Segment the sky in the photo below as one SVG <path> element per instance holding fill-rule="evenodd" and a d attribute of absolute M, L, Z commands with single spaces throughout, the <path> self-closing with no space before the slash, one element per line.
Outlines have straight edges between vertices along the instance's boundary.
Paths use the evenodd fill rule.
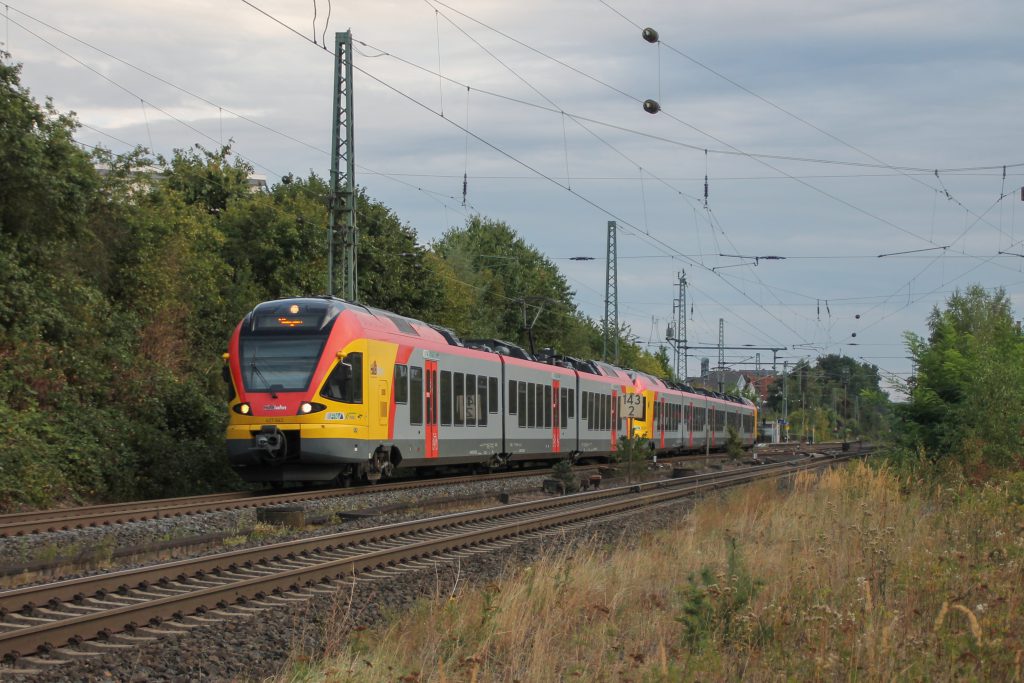
<path fill-rule="evenodd" d="M 687 336 L 690 346 L 717 346 L 721 319 L 731 368 L 763 368 L 835 352 L 877 365 L 894 396 L 913 370 L 902 335 L 927 333 L 927 315 L 958 287 L 1005 287 L 1020 319 L 1024 316 L 1024 96 L 1024 4 L 1016 0 L 861 0 L 677 3 L 631 0 L 495 1 L 383 0 L 372 2 L 253 0 L 77 3 L 57 0 L 15 0 L 0 7 L 0 38 L 33 95 L 79 115 L 78 142 L 124 152 L 140 145 L 168 157 L 176 149 L 227 144 L 273 184 L 283 175 L 329 174 L 335 31 L 352 30 L 356 182 L 430 242 L 475 214 L 506 223 L 559 266 L 576 292 L 579 309 L 596 320 L 604 315 L 606 224 L 617 221 L 619 317 L 651 351 L 663 344 L 682 272 L 687 279 Z M 706 356 L 717 365 L 717 350 L 690 350 L 690 375 Z M 644 41 L 644 27 L 655 28 L 659 42 Z M 652 115 L 641 104 L 650 98 L 661 105 Z"/>

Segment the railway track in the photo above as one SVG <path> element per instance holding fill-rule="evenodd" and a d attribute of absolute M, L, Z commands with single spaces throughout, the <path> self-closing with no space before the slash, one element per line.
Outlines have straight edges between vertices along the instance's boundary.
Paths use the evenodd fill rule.
<path fill-rule="evenodd" d="M 373 492 L 391 491 L 459 483 L 541 475 L 549 470 L 539 469 L 481 475 L 399 481 L 375 485 L 371 487 L 332 488 L 275 493 L 247 491 L 155 500 L 0 515 L 0 537 L 7 537 L 118 524 L 154 519 L 294 503 Z"/>
<path fill-rule="evenodd" d="M 373 492 L 381 492 L 462 483 L 543 475 L 549 469 L 539 468 L 531 470 L 451 477 L 407 480 L 361 487 L 300 490 L 276 493 L 257 491 L 229 492 L 188 497 L 183 497 L 6 514 L 0 516 L 0 538 L 102 526 L 188 515 L 294 503 Z M 698 456 L 682 456 L 682 459 L 693 459 Z"/>
<path fill-rule="evenodd" d="M 0 656 L 21 666 L 39 667 L 85 657 L 184 632 L 213 620 L 262 611 L 321 592 L 331 593 L 359 578 L 386 578 L 390 573 L 426 567 L 464 553 L 481 551 L 517 542 L 514 538 L 670 502 L 684 496 L 830 464 L 860 453 L 836 453 L 830 458 L 803 458 L 799 462 L 768 464 L 739 471 L 727 471 L 625 486 L 543 500 L 446 515 L 363 530 L 314 537 L 112 573 L 23 588 L 0 593 Z"/>

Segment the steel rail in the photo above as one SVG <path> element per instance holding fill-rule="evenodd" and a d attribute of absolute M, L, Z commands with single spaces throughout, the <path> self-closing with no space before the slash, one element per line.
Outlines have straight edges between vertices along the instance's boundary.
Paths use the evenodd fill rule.
<path fill-rule="evenodd" d="M 594 494 L 578 494 L 540 503 L 526 503 L 508 507 L 536 514 L 533 518 L 525 519 L 506 509 L 492 509 L 488 527 L 467 529 L 466 524 L 485 521 L 479 513 L 460 513 L 414 522 L 403 531 L 396 525 L 363 532 L 375 532 L 383 539 L 385 528 L 409 540 L 399 547 L 382 549 L 287 569 L 271 574 L 233 580 L 223 585 L 207 586 L 181 594 L 149 600 L 0 633 L 0 650 L 10 656 L 52 648 L 54 643 L 75 643 L 118 630 L 135 630 L 140 623 L 157 625 L 160 621 L 215 606 L 224 607 L 254 598 L 259 599 L 272 592 L 301 590 L 303 586 L 343 579 L 363 571 L 385 567 L 406 560 L 414 560 L 597 516 L 602 516 L 701 492 L 770 477 L 782 476 L 855 456 L 846 453 L 842 458 L 776 466 L 768 465 L 752 470 L 721 473 L 714 477 L 704 476 L 705 481 L 682 484 L 677 480 L 621 487 Z M 420 540 L 408 538 L 414 527 L 453 531 L 449 537 Z M 541 514 L 551 507 L 563 509 Z M 274 546 L 263 549 L 274 552 Z M 230 566 L 238 572 L 237 563 Z M 24 594 L 26 589 L 12 592 Z"/>

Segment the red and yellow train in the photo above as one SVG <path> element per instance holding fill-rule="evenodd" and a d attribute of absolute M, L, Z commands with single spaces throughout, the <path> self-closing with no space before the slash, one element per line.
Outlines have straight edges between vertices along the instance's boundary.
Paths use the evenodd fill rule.
<path fill-rule="evenodd" d="M 609 457 L 615 452 L 618 439 L 629 433 L 652 439 L 656 453 L 723 448 L 728 425 L 735 425 L 745 446 L 753 445 L 756 412 L 748 402 L 689 391 L 650 376 L 598 362 L 553 355 L 534 357 L 515 345 L 498 340 L 461 340 L 448 330 L 393 313 L 329 297 L 279 299 L 259 304 L 239 323 L 230 341 L 225 370 L 231 393 L 227 445 L 230 464 L 245 480 L 255 482 L 346 482 L 390 476 L 396 469 L 461 465 L 505 466 L 517 462 Z M 622 416 L 620 404 L 641 412 L 630 418 Z M 622 397 L 641 394 L 643 401 Z"/>

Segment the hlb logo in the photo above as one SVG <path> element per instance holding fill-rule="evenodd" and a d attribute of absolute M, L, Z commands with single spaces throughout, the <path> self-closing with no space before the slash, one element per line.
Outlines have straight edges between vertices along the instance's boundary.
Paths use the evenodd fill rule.
<path fill-rule="evenodd" d="M 287 406 L 280 404 L 267 404 L 263 407 L 265 411 L 282 411 L 287 410 Z"/>

